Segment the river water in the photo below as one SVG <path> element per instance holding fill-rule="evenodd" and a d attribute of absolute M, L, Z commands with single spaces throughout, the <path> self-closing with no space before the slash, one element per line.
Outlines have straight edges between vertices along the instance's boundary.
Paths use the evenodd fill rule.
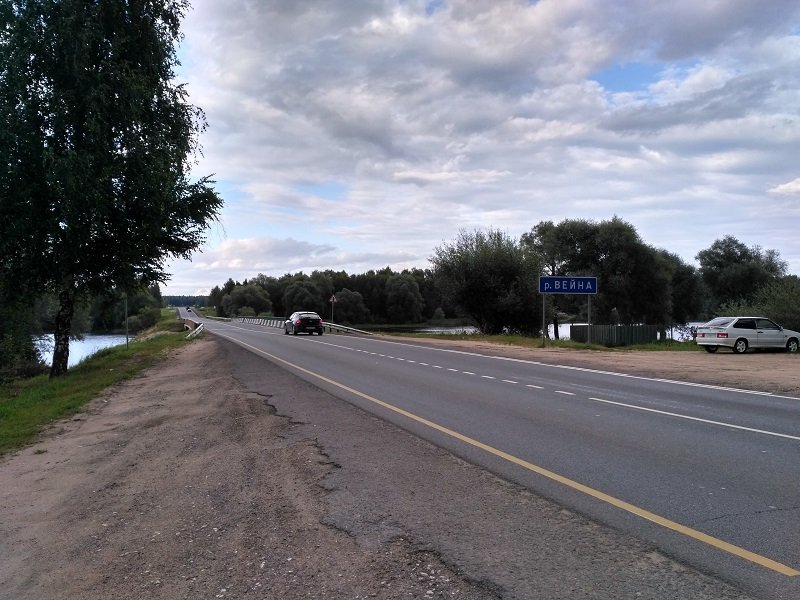
<path fill-rule="evenodd" d="M 70 340 L 70 350 L 68 362 L 68 367 L 70 368 L 102 349 L 115 346 L 121 345 L 126 343 L 126 335 L 98 335 L 86 334 L 83 340 Z M 53 335 L 49 334 L 42 337 L 38 343 L 45 363 L 49 366 L 52 364 L 53 350 Z"/>

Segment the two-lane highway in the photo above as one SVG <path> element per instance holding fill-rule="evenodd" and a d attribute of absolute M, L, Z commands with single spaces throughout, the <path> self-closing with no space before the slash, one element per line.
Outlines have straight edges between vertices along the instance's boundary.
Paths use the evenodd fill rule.
<path fill-rule="evenodd" d="M 800 598 L 800 399 L 495 357 L 373 338 L 341 336 L 284 336 L 282 330 L 253 325 L 204 320 L 206 329 L 285 367 L 332 394 L 376 414 L 471 461 L 603 523 L 634 533 L 677 559 L 724 578 L 761 597 Z"/>

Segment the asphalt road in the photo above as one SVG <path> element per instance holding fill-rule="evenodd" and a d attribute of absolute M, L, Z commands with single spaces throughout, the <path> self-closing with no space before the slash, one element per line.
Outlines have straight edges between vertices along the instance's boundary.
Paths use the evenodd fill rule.
<path fill-rule="evenodd" d="M 800 400 L 796 399 L 521 361 L 364 337 L 336 336 L 285 336 L 280 329 L 205 320 L 207 330 L 239 344 L 333 394 L 402 427 L 466 459 L 592 519 L 632 534 L 678 560 L 731 582 L 762 598 L 800 598 Z"/>

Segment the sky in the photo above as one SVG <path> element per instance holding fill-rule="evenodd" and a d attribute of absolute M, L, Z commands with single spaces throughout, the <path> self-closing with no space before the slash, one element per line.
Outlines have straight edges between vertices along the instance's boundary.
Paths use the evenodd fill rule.
<path fill-rule="evenodd" d="M 195 0 L 184 21 L 177 81 L 186 84 L 191 102 L 205 111 L 207 122 L 193 175 L 212 175 L 225 204 L 202 249 L 189 260 L 169 261 L 171 277 L 162 294 L 202 295 L 231 278 L 239 282 L 261 273 L 272 276 L 329 269 L 357 274 L 373 269 L 427 268 L 435 248 L 452 242 L 461 230 L 500 229 L 516 239 L 542 221 L 621 219 L 633 225 L 645 243 L 671 251 L 695 266 L 697 253 L 728 234 L 748 245 L 777 250 L 791 273 L 800 274 L 800 7 L 798 0 L 538 0 L 292 0 Z"/>

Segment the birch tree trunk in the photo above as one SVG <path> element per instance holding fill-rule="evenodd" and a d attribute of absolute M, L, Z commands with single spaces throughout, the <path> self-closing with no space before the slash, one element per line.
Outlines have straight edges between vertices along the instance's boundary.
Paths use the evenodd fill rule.
<path fill-rule="evenodd" d="M 70 334 L 74 312 L 74 292 L 69 285 L 59 293 L 59 308 L 56 314 L 55 320 L 54 341 L 54 351 L 52 365 L 50 373 L 50 378 L 58 377 L 67 373 L 68 367 Z"/>

